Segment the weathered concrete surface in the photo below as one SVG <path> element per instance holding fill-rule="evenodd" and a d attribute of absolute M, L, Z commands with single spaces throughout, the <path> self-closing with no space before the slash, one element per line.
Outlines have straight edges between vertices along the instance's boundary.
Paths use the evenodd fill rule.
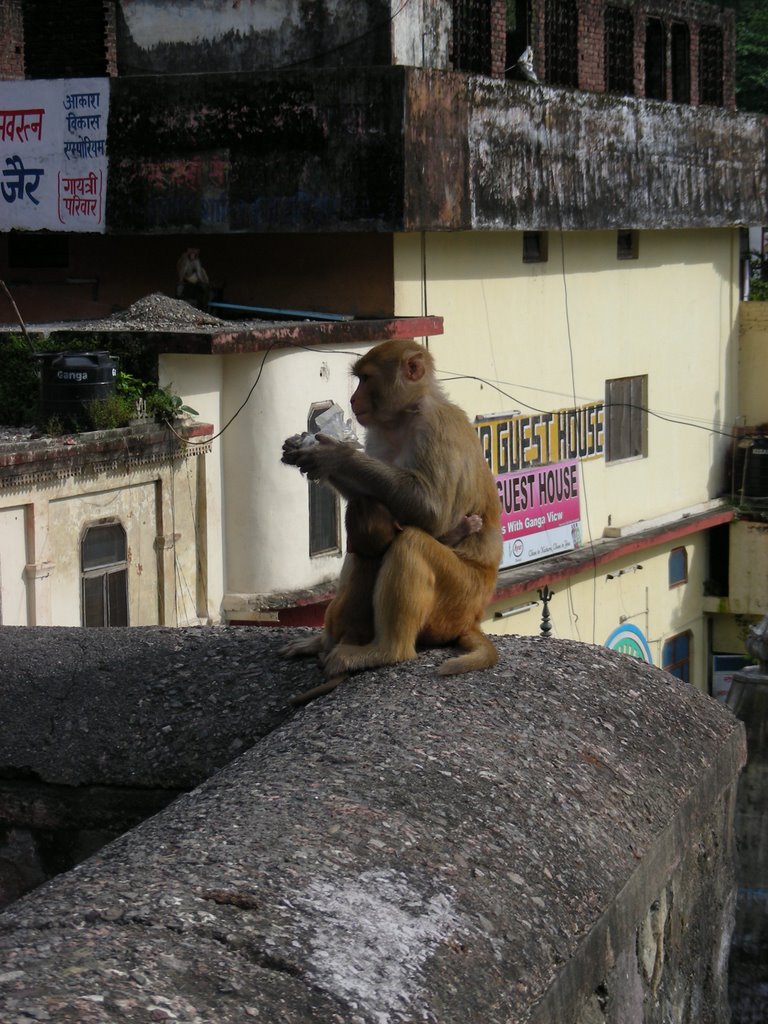
<path fill-rule="evenodd" d="M 56 627 L 1 627 L 0 638 L 0 774 L 7 777 L 25 772 L 29 779 L 70 786 L 94 785 L 186 789 L 196 786 L 291 715 L 290 696 L 305 687 L 307 666 L 277 659 L 277 649 L 286 639 L 276 631 L 257 631 L 223 627 L 178 629 L 151 627 L 124 629 L 87 629 Z"/>
<path fill-rule="evenodd" d="M 596 94 L 457 73 L 398 67 L 313 69 L 299 68 L 270 73 L 119 78 L 110 84 L 110 166 L 107 225 L 109 231 L 217 232 L 626 229 L 689 228 L 761 223 L 766 221 L 766 121 L 762 115 Z"/>
<path fill-rule="evenodd" d="M 86 685 L 92 701 L 108 690 L 99 722 L 112 736 L 113 757 L 89 755 L 89 771 L 123 760 L 138 771 L 140 760 L 125 747 L 141 742 L 170 777 L 173 757 L 202 766 L 175 734 L 182 719 L 187 744 L 207 745 L 208 729 L 224 756 L 226 728 L 243 740 L 274 729 L 208 781 L 76 869 L 19 901 L 0 916 L 0 1019 L 76 1022 L 175 1020 L 240 1024 L 251 1019 L 292 1022 L 600 1022 L 726 1022 L 725 971 L 733 907 L 731 826 L 736 777 L 744 758 L 743 728 L 724 708 L 662 672 L 599 647 L 535 638 L 498 638 L 501 660 L 495 669 L 449 680 L 434 676 L 444 652 L 426 652 L 416 663 L 361 674 L 332 695 L 287 716 L 285 696 L 318 678 L 314 666 L 286 666 L 276 658 L 279 633 L 213 629 L 181 632 L 157 631 L 169 689 L 179 699 L 176 658 L 189 647 L 198 666 L 184 699 L 161 720 L 136 714 L 143 668 L 152 665 L 152 631 L 141 631 L 145 657 L 117 659 L 108 643 L 130 647 L 129 631 L 103 631 L 102 660 L 89 671 L 61 663 L 70 698 Z M 25 672 L 30 702 L 35 689 L 34 655 L 49 689 L 57 670 L 46 657 L 63 643 L 52 631 L 30 630 L 5 681 Z M 232 638 L 232 664 L 204 661 L 207 640 L 222 652 Z M 67 762 L 50 746 L 29 755 L 41 769 L 45 760 Z M 160 708 L 160 668 L 149 672 L 148 689 Z M 117 724 L 106 723 L 120 714 L 125 728 L 121 747 Z M 68 714 L 64 699 L 47 722 Z"/>

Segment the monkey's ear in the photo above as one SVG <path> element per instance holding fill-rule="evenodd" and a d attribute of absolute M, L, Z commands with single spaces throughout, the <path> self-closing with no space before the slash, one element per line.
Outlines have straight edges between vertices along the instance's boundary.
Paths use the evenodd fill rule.
<path fill-rule="evenodd" d="M 414 382 L 419 380 L 426 374 L 426 368 L 423 357 L 423 353 L 416 352 L 409 355 L 403 362 L 402 367 L 403 375 L 406 380 Z"/>

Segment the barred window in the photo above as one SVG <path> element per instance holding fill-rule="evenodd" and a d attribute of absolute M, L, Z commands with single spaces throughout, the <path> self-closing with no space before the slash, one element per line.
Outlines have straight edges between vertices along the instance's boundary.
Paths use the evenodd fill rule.
<path fill-rule="evenodd" d="M 545 57 L 546 79 L 549 84 L 570 87 L 578 87 L 578 13 L 575 0 L 547 0 L 545 11 Z"/>
<path fill-rule="evenodd" d="M 690 52 L 690 33 L 688 24 L 677 22 L 672 24 L 671 35 L 671 57 L 672 101 L 680 103 L 690 103 L 691 97 Z"/>
<path fill-rule="evenodd" d="M 700 27 L 699 48 L 699 86 L 700 102 L 703 104 L 723 106 L 724 49 L 723 34 L 721 27 L 704 25 Z"/>
<path fill-rule="evenodd" d="M 453 45 L 452 62 L 456 70 L 486 74 L 490 74 L 492 65 L 491 48 L 491 0 L 453 0 Z"/>
<path fill-rule="evenodd" d="M 634 19 L 631 10 L 621 7 L 608 6 L 605 12 L 604 39 L 605 87 L 607 92 L 629 95 L 634 94 L 634 71 L 633 67 L 634 41 Z"/>
<path fill-rule="evenodd" d="M 605 399 L 606 445 L 606 462 L 611 462 L 647 456 L 647 375 L 607 380 Z"/>
<path fill-rule="evenodd" d="M 666 35 L 664 26 L 660 19 L 654 18 L 649 18 L 646 23 L 645 58 L 645 97 L 649 99 L 664 100 L 666 96 Z"/>

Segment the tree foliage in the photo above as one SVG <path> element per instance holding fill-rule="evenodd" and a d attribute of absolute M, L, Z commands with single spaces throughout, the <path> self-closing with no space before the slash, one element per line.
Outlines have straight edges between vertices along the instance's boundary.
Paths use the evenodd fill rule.
<path fill-rule="evenodd" d="M 740 109 L 768 113 L 768 4 L 763 0 L 733 0 L 727 5 L 735 8 L 736 20 L 736 76 L 737 102 Z"/>

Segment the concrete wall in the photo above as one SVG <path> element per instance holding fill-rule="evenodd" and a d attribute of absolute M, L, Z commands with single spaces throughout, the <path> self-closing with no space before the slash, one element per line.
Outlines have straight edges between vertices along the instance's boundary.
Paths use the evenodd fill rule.
<path fill-rule="evenodd" d="M 164 427 L 80 434 L 63 440 L 4 444 L 0 451 L 0 625 L 83 625 L 81 543 L 87 528 L 101 524 L 119 523 L 126 535 L 129 625 L 181 625 L 218 616 L 218 601 L 208 605 L 216 592 L 209 588 L 205 543 L 197 528 L 205 521 L 208 497 L 204 469 L 206 442 L 181 452 Z M 155 447 L 146 439 L 154 434 Z"/>
<path fill-rule="evenodd" d="M 275 631 L 202 629 L 185 631 L 0 630 L 0 654 L 5 666 L 0 763 L 77 784 L 96 779 L 169 782 L 225 752 L 227 728 L 240 746 L 261 714 L 261 739 L 210 780 L 88 861 L 9 907 L 0 918 L 0 1013 L 86 1024 L 124 1019 L 125 1013 L 227 1022 L 261 1017 L 294 1022 L 335 1018 L 360 1024 L 415 1020 L 602 1024 L 727 1023 L 726 964 L 733 917 L 733 805 L 737 775 L 745 757 L 743 728 L 718 704 L 639 661 L 587 645 L 528 638 L 501 638 L 498 667 L 438 685 L 434 671 L 444 653 L 430 652 L 412 664 L 359 675 L 329 697 L 293 714 L 284 706 L 290 694 L 318 677 L 316 667 L 280 663 L 276 650 L 286 637 Z M 67 701 L 55 700 L 61 672 L 67 675 Z M 137 686 L 148 699 L 136 706 Z"/>
<path fill-rule="evenodd" d="M 763 222 L 765 210 L 765 129 L 762 117 L 678 104 L 652 104 L 630 97 L 610 97 L 455 73 L 396 67 L 294 70 L 259 74 L 151 76 L 114 80 L 111 87 L 107 229 L 114 233 L 455 230 L 705 227 Z"/>

